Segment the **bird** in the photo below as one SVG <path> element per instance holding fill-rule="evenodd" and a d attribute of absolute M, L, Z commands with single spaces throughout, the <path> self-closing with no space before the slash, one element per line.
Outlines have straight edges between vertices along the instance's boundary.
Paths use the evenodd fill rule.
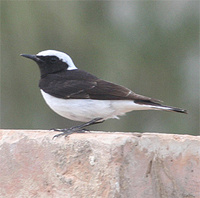
<path fill-rule="evenodd" d="M 61 116 L 71 120 L 83 122 L 82 124 L 68 128 L 60 129 L 54 129 L 52 130 L 61 132 L 53 137 L 65 136 L 65 137 L 73 133 L 83 133 L 88 130 L 85 127 L 103 122 L 108 119 L 113 118 L 118 118 L 128 112 L 136 110 L 159 110 L 183 113 L 187 114 L 186 110 L 180 108 L 164 105 L 163 105 L 161 100 L 156 99 L 137 94 L 125 87 L 108 81 L 103 80 L 83 70 L 77 68 L 69 55 L 63 52 L 55 50 L 44 50 L 35 55 L 29 54 L 19 54 L 22 56 L 36 62 L 39 67 L 40 73 L 39 88 L 44 99 L 48 106 L 55 112 Z"/>

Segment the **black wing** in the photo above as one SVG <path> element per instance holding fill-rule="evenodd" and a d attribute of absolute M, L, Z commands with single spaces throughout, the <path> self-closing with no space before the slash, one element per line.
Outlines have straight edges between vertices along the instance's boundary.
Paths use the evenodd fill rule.
<path fill-rule="evenodd" d="M 84 71 L 76 69 L 78 70 L 72 70 L 58 73 L 54 74 L 50 74 L 40 80 L 39 87 L 45 92 L 49 94 L 59 98 L 70 99 L 80 99 L 113 100 L 132 100 L 138 103 L 143 104 L 155 104 L 159 105 L 161 101 L 140 95 L 136 94 L 129 89 L 125 87 L 106 81 L 100 79 Z"/>

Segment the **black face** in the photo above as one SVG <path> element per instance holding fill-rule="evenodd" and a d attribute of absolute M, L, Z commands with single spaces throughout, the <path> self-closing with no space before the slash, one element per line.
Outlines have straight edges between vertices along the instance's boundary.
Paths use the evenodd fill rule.
<path fill-rule="evenodd" d="M 68 68 L 68 64 L 59 59 L 57 56 L 46 56 L 30 55 L 22 54 L 23 57 L 29 58 L 35 61 L 38 65 L 40 69 L 41 75 L 42 78 L 48 74 L 56 73 L 67 69 Z"/>

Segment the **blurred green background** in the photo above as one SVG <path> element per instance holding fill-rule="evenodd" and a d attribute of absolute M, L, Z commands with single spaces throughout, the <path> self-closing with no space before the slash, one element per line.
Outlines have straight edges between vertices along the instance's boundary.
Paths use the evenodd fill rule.
<path fill-rule="evenodd" d="M 1 128 L 28 129 L 44 129 L 69 127 L 78 123 L 61 117 L 49 109 L 42 97 L 38 88 L 39 70 L 34 62 L 19 56 L 20 53 L 34 54 L 47 49 L 54 49 L 69 53 L 77 67 L 92 73 L 100 78 L 120 84 L 132 89 L 136 93 L 160 99 L 169 105 L 187 109 L 189 113 L 188 115 L 167 112 L 153 111 L 141 111 L 128 113 L 119 120 L 108 120 L 102 124 L 91 127 L 92 130 L 115 131 L 160 132 L 199 135 L 199 42 L 199 1 L 71 1 L 1 1 L 1 110 Z"/>

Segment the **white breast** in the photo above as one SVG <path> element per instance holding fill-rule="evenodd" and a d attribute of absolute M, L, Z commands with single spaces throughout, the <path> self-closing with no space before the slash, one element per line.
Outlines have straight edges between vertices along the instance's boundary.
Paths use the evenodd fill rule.
<path fill-rule="evenodd" d="M 116 116 L 120 115 L 124 115 L 127 112 L 129 112 L 133 110 L 145 110 L 152 109 L 152 106 L 148 105 L 141 105 L 137 104 L 132 101 L 128 100 L 104 100 L 82 99 L 63 99 L 57 98 L 46 93 L 42 90 L 41 91 L 43 97 L 50 108 L 58 114 L 66 118 L 77 121 L 87 122 L 95 118 L 104 118 L 105 120 L 111 118 L 119 118 Z"/>

